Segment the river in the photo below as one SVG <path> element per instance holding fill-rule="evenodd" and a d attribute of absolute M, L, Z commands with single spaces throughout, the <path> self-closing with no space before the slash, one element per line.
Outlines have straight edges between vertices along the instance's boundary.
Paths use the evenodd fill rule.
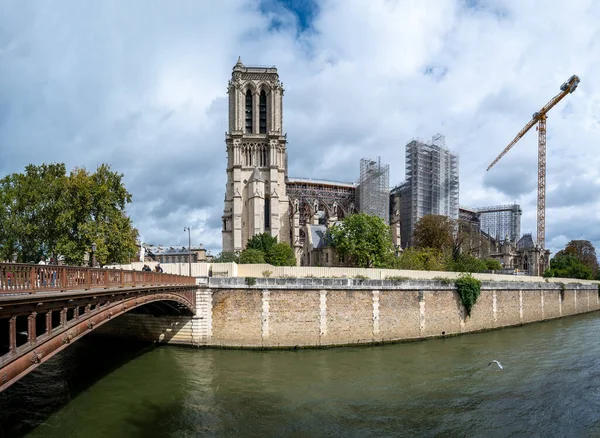
<path fill-rule="evenodd" d="M 286 351 L 254 351 L 157 347 L 120 341 L 110 343 L 104 338 L 90 336 L 81 340 L 0 395 L 0 436 L 65 437 L 319 436 L 401 436 L 496 437 L 513 436 L 600 437 L 600 313 L 595 313 L 491 332 L 424 341 L 376 346 Z M 487 365 L 491 359 L 498 359 L 505 368 Z"/>

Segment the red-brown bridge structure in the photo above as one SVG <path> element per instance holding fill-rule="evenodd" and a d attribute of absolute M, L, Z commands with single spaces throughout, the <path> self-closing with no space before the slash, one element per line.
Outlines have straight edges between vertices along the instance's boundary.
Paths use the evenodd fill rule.
<path fill-rule="evenodd" d="M 0 263 L 0 392 L 68 346 L 113 318 L 134 309 L 148 313 L 171 313 L 194 316 L 196 310 L 196 282 L 194 277 L 151 272 L 101 268 L 70 267 L 66 266 Z"/>

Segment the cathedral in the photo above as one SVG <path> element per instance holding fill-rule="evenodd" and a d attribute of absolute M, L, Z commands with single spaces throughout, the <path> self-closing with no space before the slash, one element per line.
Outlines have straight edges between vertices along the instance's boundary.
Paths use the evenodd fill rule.
<path fill-rule="evenodd" d="M 336 257 L 326 238 L 328 229 L 359 209 L 379 216 L 387 223 L 392 220 L 396 230 L 395 236 L 399 239 L 399 211 L 390 216 L 388 203 L 389 191 L 388 177 L 390 168 L 374 161 L 363 159 L 361 163 L 361 174 L 369 184 L 365 184 L 301 178 L 289 178 L 287 170 L 286 136 L 283 132 L 283 87 L 275 67 L 245 66 L 239 58 L 228 84 L 229 108 L 229 124 L 225 139 L 227 155 L 227 177 L 222 228 L 223 252 L 238 252 L 243 250 L 252 236 L 266 232 L 293 247 L 298 265 L 323 266 L 343 266 L 344 260 Z M 370 209 L 371 204 L 379 206 L 374 210 Z M 374 204 L 371 200 L 377 198 L 380 202 Z M 360 198 L 364 203 L 360 209 Z"/>
<path fill-rule="evenodd" d="M 276 68 L 245 67 L 239 58 L 232 72 L 232 77 L 228 84 L 229 106 L 229 127 L 226 135 L 227 165 L 227 177 L 222 235 L 224 252 L 235 252 L 243 250 L 248 240 L 254 235 L 266 232 L 278 237 L 278 241 L 290 243 L 289 234 L 288 201 L 286 193 L 286 138 L 282 130 L 282 107 L 283 87 Z"/>

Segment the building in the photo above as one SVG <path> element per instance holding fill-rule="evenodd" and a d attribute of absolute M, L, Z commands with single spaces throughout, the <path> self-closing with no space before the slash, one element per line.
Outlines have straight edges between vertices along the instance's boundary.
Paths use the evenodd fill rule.
<path fill-rule="evenodd" d="M 267 232 L 282 242 L 290 242 L 289 217 L 288 213 L 289 209 L 285 182 L 287 174 L 286 161 L 286 137 L 283 133 L 282 100 L 284 90 L 275 67 L 246 67 L 239 58 L 233 69 L 231 79 L 228 84 L 229 106 L 229 126 L 225 138 L 227 157 L 227 176 L 222 229 L 223 252 L 242 251 L 251 236 Z"/>
<path fill-rule="evenodd" d="M 143 244 L 144 250 L 144 260 L 139 260 L 145 262 L 174 263 L 188 263 L 189 257 L 191 252 L 191 263 L 203 262 L 207 262 L 211 260 L 213 256 L 207 255 L 206 249 L 201 245 L 188 251 L 188 247 L 168 246 L 157 245 L 159 246 Z"/>
<path fill-rule="evenodd" d="M 356 207 L 356 184 L 333 181 L 302 178 L 288 178 L 286 186 L 289 201 L 290 237 L 290 241 L 295 251 L 297 263 L 302 266 L 333 266 L 333 256 L 330 260 L 328 255 L 321 255 L 327 242 L 319 237 L 326 235 L 324 231 L 342 221 L 345 217 L 358 211 Z"/>
<path fill-rule="evenodd" d="M 430 214 L 446 216 L 453 220 L 459 219 L 459 164 L 458 155 L 448 150 L 443 135 L 437 133 L 430 143 L 420 139 L 414 139 L 406 145 L 406 181 L 392 190 L 400 197 L 401 212 L 400 216 L 401 228 L 401 238 L 403 247 L 413 246 L 413 235 L 414 227 L 418 220 L 424 216 Z"/>
<path fill-rule="evenodd" d="M 357 189 L 358 195 L 358 207 L 360 211 L 381 218 L 389 225 L 390 202 L 389 201 L 389 165 L 382 165 L 380 158 L 376 161 L 365 158 L 360 160 L 360 175 Z"/>
<path fill-rule="evenodd" d="M 512 205 L 502 205 L 478 208 L 477 209 L 480 221 L 481 230 L 492 236 L 496 237 L 496 239 L 504 239 L 508 237 L 511 241 L 515 242 L 520 238 L 522 209 L 516 203 Z"/>

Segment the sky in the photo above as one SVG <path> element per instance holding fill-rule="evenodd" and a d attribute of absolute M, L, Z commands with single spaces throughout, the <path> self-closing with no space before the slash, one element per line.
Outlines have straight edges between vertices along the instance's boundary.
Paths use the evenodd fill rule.
<path fill-rule="evenodd" d="M 472 207 L 517 203 L 523 208 L 521 231 L 536 233 L 537 132 L 533 129 L 487 173 L 486 168 L 541 107 L 560 91 L 560 85 L 575 73 L 582 79 L 578 89 L 550 111 L 547 123 L 547 183 L 546 244 L 555 253 L 571 239 L 587 239 L 600 248 L 600 185 L 598 143 L 600 123 L 600 2 L 589 0 L 499 0 L 231 0 L 211 1 L 105 0 L 101 1 L 57 0 L 50 2 L 0 0 L 0 177 L 22 171 L 28 163 L 64 162 L 68 168 L 85 167 L 90 170 L 105 162 L 124 175 L 125 184 L 134 199 L 127 209 L 146 244 L 187 245 L 187 226 L 191 227 L 192 246 L 202 244 L 216 255 L 221 249 L 221 226 L 226 176 L 227 83 L 239 55 L 246 65 L 276 65 L 284 86 L 284 127 L 288 140 L 289 176 L 349 181 L 358 179 L 360 158 L 379 158 L 390 166 L 390 185 L 404 181 L 405 145 L 414 137 L 429 139 L 437 133 L 445 134 L 447 146 L 460 156 L 460 205 Z"/>

